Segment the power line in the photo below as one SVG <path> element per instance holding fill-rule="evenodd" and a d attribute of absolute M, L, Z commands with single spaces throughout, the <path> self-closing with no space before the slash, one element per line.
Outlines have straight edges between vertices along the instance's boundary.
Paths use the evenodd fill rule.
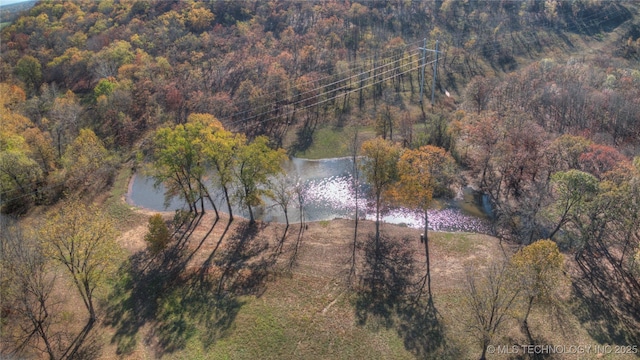
<path fill-rule="evenodd" d="M 381 79 L 370 84 L 365 85 L 358 88 L 354 89 L 348 91 L 343 94 L 337 95 L 331 98 L 325 99 L 304 107 L 302 108 L 295 109 L 287 113 L 283 114 L 263 120 L 257 122 L 251 125 L 263 124 L 262 123 L 276 119 L 280 117 L 289 115 L 297 111 L 301 111 L 320 104 L 333 100 L 337 98 L 360 90 L 388 80 L 400 75 L 402 75 L 414 70 L 418 69 L 421 65 L 419 65 L 403 72 Z M 435 63 L 435 60 L 427 63 L 425 64 L 427 65 Z"/>
<path fill-rule="evenodd" d="M 332 92 L 337 92 L 341 90 L 345 89 L 350 85 L 345 85 L 336 89 L 332 89 L 326 92 L 322 93 L 300 100 L 288 105 L 292 105 L 294 106 L 301 103 L 309 101 L 311 99 L 317 98 Z M 420 59 L 418 59 L 406 64 L 402 64 L 392 69 L 388 70 L 372 75 L 367 78 L 360 80 L 360 82 L 367 81 L 370 79 L 381 76 L 383 74 L 400 69 L 401 67 L 409 65 L 420 61 Z M 229 124 L 233 125 L 241 122 L 245 122 L 278 110 L 277 108 L 272 110 L 266 111 L 256 115 L 246 118 L 239 120 L 234 121 Z M 350 92 L 345 93 L 337 96 L 341 96 L 346 94 Z M 397 74 L 393 76 L 400 75 Z"/>
<path fill-rule="evenodd" d="M 565 31 L 578 30 L 583 31 L 590 26 L 585 23 L 593 19 L 603 19 L 595 23 L 597 25 L 620 18 L 624 15 L 619 12 L 614 16 L 610 16 L 615 12 L 611 9 L 604 13 L 599 12 L 576 20 L 573 25 L 565 27 Z M 335 99 L 342 96 L 352 93 L 415 70 L 418 66 L 398 74 L 393 75 L 366 85 L 350 90 L 346 92 L 301 108 L 295 108 L 291 111 L 277 116 L 262 120 L 255 124 L 259 124 L 292 114 L 296 111 L 305 110 L 309 108 Z M 301 85 L 316 83 L 324 79 L 335 77 L 340 74 L 349 73 L 356 69 L 367 67 L 366 60 L 376 59 L 380 54 L 373 54 L 365 58 L 361 58 L 350 65 L 348 70 L 333 74 L 303 83 Z M 490 48 L 489 53 L 498 53 L 498 47 L 509 41 L 515 42 L 505 38 L 510 35 L 513 37 L 513 33 L 507 34 L 505 33 L 493 40 L 494 44 Z M 52 185 L 40 188 L 9 199 L 2 199 L 0 203 L 4 203 L 16 200 L 33 195 L 37 193 L 57 187 Z M 518 32 L 515 34 L 525 38 L 519 42 L 525 44 L 534 42 L 539 40 L 534 33 L 529 32 L 529 35 Z M 334 92 L 344 88 L 342 87 L 337 89 L 333 89 L 326 92 L 288 105 L 293 105 Z M 412 45 L 421 42 L 418 40 L 400 47 L 385 50 L 382 54 L 405 49 Z M 375 74 L 365 79 L 361 79 L 360 84 L 382 74 L 399 69 L 408 64 L 404 64 L 379 74 Z M 362 72 L 345 79 L 339 80 L 329 84 L 320 86 L 306 92 L 306 93 L 320 89 L 346 80 L 366 72 Z M 275 109 L 252 117 L 247 119 L 238 120 L 231 123 L 234 124 L 268 114 L 280 109 Z M 551 25 L 541 27 L 551 29 L 556 27 L 551 20 L 545 19 L 544 22 Z M 395 58 L 398 55 L 394 54 L 377 61 Z M 266 105 L 260 108 L 277 105 L 277 101 Z M 234 114 L 222 119 L 229 119 L 242 113 L 243 112 Z M 387 66 L 389 64 L 383 64 L 369 71 Z M 476 36 L 469 39 L 470 40 L 480 39 Z M 436 61 L 434 60 L 424 65 L 432 64 Z M 248 102 L 248 100 L 238 103 L 241 104 Z M 410 51 L 409 58 L 413 54 Z M 410 65 L 417 61 L 411 61 Z M 442 59 L 447 58 L 445 54 Z M 291 80 L 288 84 L 294 83 Z"/>
<path fill-rule="evenodd" d="M 485 46 L 484 54 L 493 54 L 498 52 L 498 48 L 508 41 L 504 39 L 510 35 L 513 37 L 513 33 L 505 34 L 493 39 L 491 47 L 488 50 Z M 332 78 L 345 73 L 350 73 L 356 69 L 363 68 L 366 64 L 358 64 L 355 62 L 349 66 L 354 68 L 352 69 L 330 75 L 301 84 L 297 86 L 313 83 L 318 83 L 321 79 Z M 609 16 L 614 11 L 610 10 L 603 15 L 600 13 L 596 13 L 580 20 L 583 24 L 590 19 L 601 17 L 604 19 L 597 24 L 612 20 Z M 253 109 L 248 109 L 233 114 L 221 119 L 221 121 L 228 120 L 244 114 L 250 113 Z M 400 47 L 387 50 L 381 54 L 407 49 L 410 45 L 419 43 L 419 40 Z M 535 42 L 540 40 L 534 35 L 530 35 L 531 41 L 520 40 L 521 45 Z M 263 109 L 276 106 L 280 101 L 277 101 L 262 105 L 257 109 Z M 303 94 L 313 92 L 324 87 L 331 86 L 328 84 L 319 86 L 313 89 L 305 91 Z M 567 26 L 566 29 L 583 29 L 578 22 L 575 26 Z M 373 54 L 365 58 L 361 58 L 359 61 L 376 58 L 379 54 Z M 260 114 L 252 116 L 250 119 L 278 110 L 277 108 L 270 111 L 266 111 Z M 248 99 L 233 105 L 239 106 L 248 103 L 252 99 Z M 268 96 L 273 96 L 273 94 L 259 96 L 256 99 L 266 98 Z M 289 88 L 296 85 L 289 81 L 286 87 Z M 396 57 L 394 54 L 382 59 L 383 60 Z M 341 79 L 330 84 L 338 83 L 342 81 L 346 81 L 346 79 Z M 553 24 L 550 20 L 546 19 L 544 21 L 549 24 Z M 556 26 L 542 26 L 548 29 Z M 276 94 L 288 91 L 286 90 L 280 90 Z M 468 40 L 473 40 L 478 39 L 478 37 L 473 37 Z M 621 17 L 623 15 L 618 15 L 613 18 Z M 518 36 L 523 36 L 520 32 Z M 432 95 L 436 92 L 432 91 Z M 287 99 L 291 101 L 291 97 Z M 515 40 L 510 41 L 515 42 Z"/>
<path fill-rule="evenodd" d="M 300 97 L 303 95 L 316 92 L 317 90 L 341 83 L 350 80 L 355 77 L 362 76 L 365 72 L 365 71 L 359 73 L 346 78 L 341 79 L 324 85 L 319 86 L 313 89 L 307 90 L 301 93 L 293 95 L 285 99 L 260 106 L 256 109 L 263 109 L 275 105 L 279 102 L 288 101 L 292 101 L 294 97 Z M 371 72 L 388 66 L 396 63 L 405 59 L 406 58 L 401 58 L 394 61 L 383 64 L 374 68 L 367 70 L 366 72 Z M 236 116 L 248 113 L 255 109 L 249 109 L 242 112 L 237 113 L 226 117 L 222 120 L 227 120 L 236 117 Z M 263 114 L 254 115 L 254 117 L 264 115 Z M 242 103 L 248 102 L 251 100 L 247 100 Z M 335 90 L 328 90 L 333 92 Z"/>
<path fill-rule="evenodd" d="M 336 77 L 341 74 L 350 73 L 359 68 L 363 68 L 368 65 L 365 61 L 378 57 L 380 54 L 372 54 L 372 55 L 359 59 L 354 62 L 344 71 L 324 76 L 320 78 L 299 84 L 295 84 L 295 80 L 289 80 L 285 87 L 290 88 L 294 86 L 301 86 L 313 83 L 317 83 L 324 79 Z M 385 50 L 381 54 L 383 54 L 400 50 L 404 50 L 418 42 L 414 42 L 398 47 Z M 245 111 L 241 111 L 220 119 L 221 121 L 230 119 L 239 115 L 249 112 L 249 110 Z M 251 100 L 247 99 L 234 104 L 237 106 L 248 103 Z M 393 58 L 398 55 L 395 54 L 381 58 L 383 60 Z M 279 90 L 276 94 L 287 91 L 285 90 Z M 258 99 L 267 97 L 267 94 L 259 97 Z M 264 85 L 272 85 L 278 82 L 276 82 Z M 318 71 L 317 68 L 310 72 Z M 360 64 L 357 62 L 363 62 Z"/>

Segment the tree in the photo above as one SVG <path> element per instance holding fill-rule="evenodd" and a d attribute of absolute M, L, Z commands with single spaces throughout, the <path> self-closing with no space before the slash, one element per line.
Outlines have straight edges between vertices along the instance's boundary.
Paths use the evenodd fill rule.
<path fill-rule="evenodd" d="M 84 110 L 78 101 L 74 93 L 68 90 L 64 96 L 59 97 L 54 100 L 53 105 L 49 113 L 50 118 L 54 121 L 51 127 L 51 131 L 55 134 L 55 141 L 57 148 L 58 156 L 61 160 L 65 148 L 69 142 L 79 134 L 80 122 L 80 116 Z"/>
<path fill-rule="evenodd" d="M 575 136 L 568 134 L 564 134 L 553 141 L 549 147 L 548 152 L 555 169 L 559 171 L 562 170 L 576 169 L 580 168 L 580 158 L 583 153 L 587 152 L 587 150 L 592 143 L 591 141 L 580 136 Z"/>
<path fill-rule="evenodd" d="M 214 19 L 214 14 L 209 10 L 205 8 L 192 8 L 187 15 L 187 23 L 191 29 L 195 32 L 200 32 L 206 30 Z"/>
<path fill-rule="evenodd" d="M 269 187 L 271 191 L 269 195 L 271 199 L 277 203 L 282 209 L 285 216 L 286 226 L 287 230 L 289 227 L 289 219 L 288 214 L 289 206 L 296 196 L 296 186 L 300 180 L 294 177 L 288 176 L 283 173 L 278 173 L 269 183 Z"/>
<path fill-rule="evenodd" d="M 380 235 L 380 217 L 383 195 L 386 195 L 391 186 L 397 179 L 397 164 L 400 154 L 400 147 L 389 141 L 377 138 L 363 142 L 361 149 L 362 154 L 365 158 L 361 168 L 366 181 L 371 185 L 375 203 L 376 211 L 376 245 L 379 241 Z"/>
<path fill-rule="evenodd" d="M 218 219 L 218 212 L 204 184 L 205 168 L 205 159 L 204 150 L 206 146 L 202 141 L 202 134 L 206 128 L 215 125 L 203 123 L 196 116 L 193 121 L 175 126 L 174 128 L 166 127 L 157 130 L 154 138 L 153 153 L 153 175 L 156 180 L 156 185 L 163 183 L 166 187 L 165 197 L 166 201 L 175 196 L 179 196 L 186 202 L 190 212 L 198 214 L 197 202 L 200 202 L 201 211 L 204 212 L 204 198 L 208 196 Z"/>
<path fill-rule="evenodd" d="M 590 173 L 599 178 L 607 172 L 612 170 L 619 164 L 627 160 L 627 159 L 614 148 L 609 146 L 597 144 L 590 144 L 587 148 L 585 152 L 580 155 L 579 159 L 580 169 Z"/>
<path fill-rule="evenodd" d="M 528 325 L 528 317 L 534 302 L 539 303 L 552 303 L 558 290 L 558 286 L 563 276 L 563 257 L 558 248 L 555 242 L 548 239 L 544 239 L 535 242 L 519 250 L 510 260 L 521 287 L 526 300 L 526 309 L 523 321 L 523 326 L 530 341 L 533 341 Z"/>
<path fill-rule="evenodd" d="M 393 128 L 396 121 L 394 118 L 394 114 L 399 113 L 399 109 L 397 107 L 389 105 L 386 101 L 384 105 L 383 111 L 378 112 L 375 121 L 375 125 L 376 135 L 380 136 L 385 139 L 389 138 L 389 140 L 393 141 Z"/>
<path fill-rule="evenodd" d="M 42 169 L 34 160 L 27 156 L 26 152 L 22 149 L 18 148 L 12 148 L 0 151 L 0 192 L 2 199 L 3 211 L 9 212 L 17 212 L 24 211 L 30 202 L 37 199 L 38 194 L 37 190 L 39 184 L 43 179 Z"/>
<path fill-rule="evenodd" d="M 45 177 L 48 176 L 49 172 L 55 170 L 57 162 L 52 140 L 48 132 L 43 132 L 37 127 L 26 129 L 22 134 L 29 149 L 29 155 L 32 159 L 36 160 L 43 171 Z"/>
<path fill-rule="evenodd" d="M 0 236 L 2 259 L 0 266 L 2 273 L 2 288 L 1 292 L 3 317 L 2 322 L 3 330 L 1 335 L 4 345 L 1 354 L 20 357 L 32 351 L 39 351 L 48 355 L 51 360 L 59 357 L 58 349 L 64 345 L 57 342 L 55 333 L 50 329 L 60 320 L 56 302 L 52 295 L 55 285 L 56 275 L 51 270 L 48 262 L 42 251 L 42 247 L 35 236 L 16 224 L 9 223 L 4 221 L 1 225 L 3 230 Z M 43 349 L 39 347 L 40 343 L 44 345 Z"/>
<path fill-rule="evenodd" d="M 149 218 L 148 231 L 144 238 L 147 243 L 149 249 L 151 253 L 156 254 L 165 249 L 171 238 L 168 227 L 167 227 L 161 214 L 154 214 Z"/>
<path fill-rule="evenodd" d="M 248 208 L 251 222 L 255 221 L 252 208 L 263 203 L 261 196 L 270 194 L 271 192 L 266 186 L 270 177 L 283 171 L 281 165 L 285 159 L 286 155 L 283 149 L 272 150 L 268 144 L 268 138 L 263 136 L 259 136 L 251 142 L 240 147 L 237 154 L 238 158 L 235 170 L 235 175 L 238 186 L 235 196 L 241 203 Z"/>
<path fill-rule="evenodd" d="M 102 186 L 106 186 L 110 182 L 113 175 L 113 169 L 115 162 L 114 156 L 105 148 L 102 142 L 91 129 L 82 129 L 77 137 L 67 148 L 61 160 L 66 171 L 66 187 L 69 189 L 88 189 L 99 190 Z"/>
<path fill-rule="evenodd" d="M 29 55 L 25 55 L 18 61 L 15 68 L 15 72 L 18 77 L 25 83 L 26 91 L 32 95 L 40 86 L 42 79 L 42 71 L 40 62 L 34 57 Z"/>
<path fill-rule="evenodd" d="M 475 269 L 467 269 L 467 289 L 465 301 L 469 317 L 465 320 L 468 328 L 478 340 L 482 349 L 481 360 L 486 360 L 487 348 L 498 333 L 508 318 L 519 294 L 519 289 L 511 283 L 507 263 L 493 263 L 478 276 Z"/>
<path fill-rule="evenodd" d="M 118 74 L 118 70 L 122 65 L 131 63 L 135 59 L 135 55 L 132 51 L 132 46 L 128 41 L 122 40 L 116 40 L 103 48 L 93 56 L 90 66 L 94 72 L 97 78 L 105 78 L 114 77 Z"/>
<path fill-rule="evenodd" d="M 353 129 L 353 135 L 349 144 L 349 150 L 351 154 L 352 164 L 352 186 L 354 194 L 354 207 L 355 205 L 354 214 L 354 229 L 353 242 L 351 250 L 351 265 L 349 275 L 350 280 L 354 278 L 356 274 L 357 253 L 358 243 L 359 208 L 360 187 L 358 165 L 358 152 L 361 146 L 362 141 L 359 135 L 359 124 L 356 123 Z"/>
<path fill-rule="evenodd" d="M 74 358 L 77 354 L 97 321 L 97 313 L 96 292 L 117 269 L 117 263 L 119 248 L 115 241 L 117 233 L 110 218 L 95 207 L 86 205 L 78 201 L 69 201 L 47 214 L 46 221 L 39 234 L 45 256 L 60 264 L 70 277 L 72 283 L 81 299 L 87 312 L 86 322 L 83 328 L 73 339 L 60 358 Z"/>
<path fill-rule="evenodd" d="M 424 227 L 423 240 L 425 248 L 426 262 L 426 271 L 425 280 L 430 298 L 431 296 L 430 264 L 428 232 L 428 210 L 434 196 L 441 197 L 451 194 L 450 185 L 455 181 L 456 163 L 452 156 L 443 149 L 428 145 L 415 150 L 406 150 L 399 159 L 398 166 L 398 182 L 394 190 L 395 197 L 404 205 L 421 211 L 424 217 Z"/>
<path fill-rule="evenodd" d="M 93 90 L 93 96 L 96 101 L 102 96 L 107 97 L 113 93 L 116 87 L 116 83 L 113 80 L 113 78 L 102 78 L 98 83 Z"/>
<path fill-rule="evenodd" d="M 246 142 L 246 138 L 241 134 L 235 134 L 223 128 L 221 123 L 211 115 L 207 114 L 191 114 L 188 121 L 195 121 L 198 116 L 203 121 L 208 122 L 212 125 L 204 128 L 201 134 L 202 138 L 204 160 L 206 164 L 215 170 L 217 176 L 214 181 L 214 185 L 218 185 L 222 187 L 231 222 L 233 219 L 232 203 L 230 193 L 234 178 L 234 171 L 237 161 L 237 150 Z"/>
<path fill-rule="evenodd" d="M 495 82 L 491 79 L 489 79 L 479 76 L 475 76 L 470 80 L 465 89 L 463 97 L 464 97 L 465 105 L 471 109 L 469 110 L 475 110 L 479 115 L 482 111 L 486 110 L 490 100 L 492 92 L 496 86 Z"/>
<path fill-rule="evenodd" d="M 571 217 L 579 212 L 579 208 L 584 205 L 584 202 L 591 200 L 597 194 L 599 183 L 597 179 L 592 175 L 578 170 L 573 169 L 565 172 L 558 172 L 553 174 L 551 178 L 554 190 L 555 200 L 550 209 L 550 215 L 554 217 L 557 224 L 548 237 L 552 239 L 559 230 L 571 220 Z"/>

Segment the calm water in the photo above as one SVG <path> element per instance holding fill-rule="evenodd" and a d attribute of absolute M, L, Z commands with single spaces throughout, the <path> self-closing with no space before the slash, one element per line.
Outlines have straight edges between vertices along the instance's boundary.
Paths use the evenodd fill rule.
<path fill-rule="evenodd" d="M 353 185 L 353 162 L 351 158 L 343 158 L 312 160 L 294 158 L 285 165 L 287 177 L 298 177 L 303 184 L 305 190 L 303 212 L 305 221 L 320 221 L 338 218 L 354 219 L 355 210 L 355 193 Z M 448 231 L 462 231 L 488 233 L 488 223 L 471 190 L 467 188 L 455 200 L 437 201 L 433 210 L 429 210 L 429 228 L 433 230 Z M 128 202 L 133 205 L 157 211 L 171 211 L 185 207 L 184 202 L 175 197 L 165 204 L 163 186 L 155 188 L 153 179 L 140 175 L 135 175 L 128 197 Z M 382 220 L 389 223 L 400 224 L 416 228 L 424 228 L 424 220 L 419 212 L 401 208 L 390 208 L 385 211 Z M 254 215 L 260 220 L 285 223 L 284 214 L 280 206 L 265 198 L 265 206 L 254 209 Z M 369 188 L 365 185 L 360 185 L 359 212 L 361 218 L 375 220 L 374 204 L 362 198 Z M 297 199 L 289 207 L 289 222 L 297 222 L 301 218 Z M 222 192 L 211 189 L 217 208 L 223 211 L 227 209 Z M 234 213 L 248 218 L 248 211 L 234 206 Z"/>

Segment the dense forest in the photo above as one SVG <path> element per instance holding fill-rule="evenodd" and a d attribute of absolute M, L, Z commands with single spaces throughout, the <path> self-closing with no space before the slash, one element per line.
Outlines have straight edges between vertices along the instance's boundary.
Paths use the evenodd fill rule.
<path fill-rule="evenodd" d="M 2 91 L 5 138 L 23 143 L 12 146 L 17 168 L 4 170 L 3 190 L 6 212 L 21 212 L 31 201 L 40 204 L 57 200 L 75 172 L 90 176 L 93 170 L 65 171 L 64 152 L 85 127 L 93 131 L 108 150 L 126 156 L 127 151 L 144 143 L 146 134 L 162 125 L 184 123 L 190 113 L 214 114 L 228 128 L 251 136 L 268 135 L 274 145 L 304 148 L 318 125 L 343 123 L 348 114 L 365 119 L 384 116 L 398 127 L 420 121 L 410 110 L 418 103 L 420 52 L 423 37 L 433 49 L 435 38 L 441 42 L 437 97 L 447 90 L 464 97 L 463 109 L 472 112 L 510 108 L 530 115 L 549 132 L 579 134 L 589 137 L 607 135 L 610 143 L 633 153 L 633 141 L 639 133 L 636 117 L 638 73 L 623 60 L 638 60 L 638 31 L 629 8 L 615 2 L 456 2 L 353 2 L 180 2 L 42 1 L 2 31 Z M 572 35 L 600 37 L 622 23 L 625 29 L 609 50 L 616 56 L 611 63 L 605 54 L 593 59 L 572 58 L 567 64 L 545 60 L 523 67 L 548 51 L 573 51 Z M 446 97 L 441 103 L 450 110 L 460 105 Z M 298 132 L 297 140 L 284 144 L 286 134 Z M 383 102 L 386 107 L 382 116 L 375 110 Z M 496 75 L 519 68 L 508 77 Z M 108 163 L 93 162 L 96 169 Z M 433 62 L 433 52 L 424 57 Z"/>
<path fill-rule="evenodd" d="M 352 132 L 349 155 L 365 157 L 364 177 L 372 185 L 376 208 L 375 255 L 387 239 L 379 230 L 379 212 L 385 203 L 402 204 L 424 210 L 425 224 L 432 198 L 449 196 L 462 186 L 470 186 L 490 199 L 492 236 L 523 249 L 539 243 L 566 253 L 589 281 L 575 285 L 577 292 L 593 294 L 593 301 L 608 303 L 611 321 L 622 329 L 611 340 L 633 346 L 640 337 L 640 156 L 640 7 L 639 3 L 595 0 L 558 1 L 554 0 L 496 1 L 447 0 L 425 1 L 247 1 L 41 0 L 3 26 L 0 35 L 0 204 L 3 215 L 3 252 L 19 260 L 3 260 L 2 297 L 24 305 L 20 309 L 2 305 L 3 347 L 7 354 L 45 354 L 52 359 L 94 357 L 95 329 L 101 306 L 95 294 L 115 268 L 108 259 L 122 252 L 115 243 L 118 233 L 102 209 L 89 204 L 104 197 L 124 170 L 146 170 L 167 187 L 167 197 L 180 196 L 189 207 L 165 225 L 161 218 L 150 219 L 148 240 L 155 262 L 171 240 L 188 238 L 208 202 L 220 216 L 205 183 L 209 181 L 223 189 L 231 222 L 233 201 L 249 209 L 251 224 L 261 196 L 271 196 L 284 210 L 302 196 L 295 183 L 280 179 L 280 193 L 271 178 L 282 172 L 278 164 L 288 155 L 298 155 L 312 147 L 320 128 Z M 49 296 L 56 280 L 47 274 L 51 261 L 64 268 L 86 310 L 86 321 L 62 336 L 51 323 Z M 427 265 L 424 280 L 431 298 L 428 237 L 425 242 Z M 376 139 L 358 139 L 358 129 L 370 130 Z M 520 254 L 512 263 L 526 265 L 533 255 Z M 489 343 L 486 336 L 480 340 L 484 358 Z M 363 282 L 375 295 L 379 285 Z M 539 296 L 531 294 L 527 314 Z M 356 243 L 354 239 L 352 270 L 356 263 Z M 523 328 L 532 341 L 525 316 Z M 387 163 L 376 167 L 378 157 Z M 60 226 L 66 220 L 75 227 Z"/>

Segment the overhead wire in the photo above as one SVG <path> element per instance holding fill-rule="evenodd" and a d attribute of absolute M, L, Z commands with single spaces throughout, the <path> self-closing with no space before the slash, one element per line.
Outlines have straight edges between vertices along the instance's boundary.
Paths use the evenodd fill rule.
<path fill-rule="evenodd" d="M 371 86 L 417 69 L 423 65 L 419 65 L 406 71 L 388 77 L 332 97 L 301 108 L 297 108 L 289 112 L 260 121 L 253 124 L 259 124 L 276 119 L 280 117 L 289 115 L 297 111 L 304 110 L 335 99 Z M 610 17 L 614 10 L 609 10 L 604 13 L 598 12 L 576 21 L 574 25 L 567 26 L 563 29 L 570 31 L 580 30 L 584 32 L 587 27 L 586 21 L 593 19 L 603 19 L 595 23 L 598 25 L 610 21 L 615 20 L 623 16 L 619 11 L 615 16 Z M 349 70 L 347 70 L 322 77 L 302 84 L 316 83 L 320 80 L 337 76 L 339 74 L 347 73 L 359 68 L 366 66 L 365 60 L 375 59 L 380 54 L 373 54 L 363 58 L 359 59 L 351 65 L 349 65 Z M 56 186 L 46 186 L 34 191 L 27 192 L 9 199 L 1 199 L 8 193 L 0 194 L 0 203 L 4 203 L 20 199 L 47 190 L 57 187 Z M 498 50 L 498 45 L 513 40 L 505 38 L 513 34 L 509 33 L 496 38 L 498 44 L 492 45 L 490 53 L 496 53 Z M 418 40 L 400 47 L 385 50 L 382 54 L 407 48 L 418 43 L 422 43 L 422 40 Z M 526 44 L 539 41 L 535 34 L 530 35 L 531 41 L 519 41 Z M 222 118 L 227 120 L 238 115 L 238 113 Z M 395 57 L 395 54 L 383 58 L 379 61 Z M 311 90 L 313 91 L 329 86 L 323 85 Z M 231 124 L 236 124 L 246 120 L 246 119 L 231 122 Z M 548 29 L 555 28 L 555 25 L 543 26 Z M 447 57 L 445 52 L 439 59 L 443 60 Z M 434 64 L 436 60 L 425 63 L 424 65 Z M 375 76 L 367 77 L 367 81 L 372 78 L 381 74 L 376 74 Z M 553 24 L 550 20 L 544 19 L 546 23 Z M 272 106 L 278 103 L 276 102 L 264 106 Z M 276 110 L 257 115 L 260 116 L 267 114 Z M 478 37 L 471 37 L 470 39 L 478 39 Z M 345 80 L 340 80 L 333 83 L 338 83 Z M 364 62 L 358 65 L 357 62 Z M 522 32 L 517 34 L 522 36 Z M 389 71 L 398 70 L 396 68 Z M 241 102 L 245 103 L 249 100 Z M 410 62 L 415 64 L 415 61 Z"/>
<path fill-rule="evenodd" d="M 343 78 L 337 81 L 331 82 L 331 83 L 319 86 L 313 89 L 307 90 L 301 93 L 295 94 L 290 96 L 286 99 L 279 100 L 271 103 L 259 106 L 258 109 L 262 109 L 267 107 L 271 107 L 279 102 L 290 100 L 295 97 L 299 97 L 306 94 L 315 92 L 320 89 L 328 87 L 351 79 L 352 78 L 360 76 L 364 73 L 364 71 L 357 74 L 351 76 L 347 78 Z M 396 60 L 389 63 L 385 63 L 379 66 L 372 69 L 369 69 L 365 72 L 370 72 L 385 67 L 403 60 L 402 58 Z M 221 121 L 227 120 L 235 117 L 239 115 L 246 114 L 252 110 L 245 110 L 245 111 L 228 116 L 222 119 Z M 246 103 L 251 100 L 247 100 L 242 103 Z"/>
<path fill-rule="evenodd" d="M 316 84 L 325 79 L 338 77 L 340 74 L 351 73 L 357 69 L 363 68 L 369 64 L 364 63 L 349 65 L 348 70 L 343 71 L 298 84 L 291 80 L 286 83 L 283 90 L 279 90 L 276 94 L 288 91 L 286 90 L 294 86 L 303 87 L 308 84 Z M 374 59 L 379 62 L 396 57 L 398 55 L 394 54 L 376 60 L 377 54 L 374 54 L 356 61 L 360 61 Z M 251 111 L 249 110 L 244 110 L 224 117 L 218 120 L 224 121 Z M 400 47 L 389 49 L 382 53 L 386 53 L 400 50 L 404 50 L 417 42 L 414 42 Z M 236 106 L 243 105 L 251 101 L 251 99 L 247 99 L 233 104 Z M 275 94 L 266 94 L 255 98 L 258 99 L 265 98 L 268 96 L 272 96 Z M 273 85 L 276 83 L 270 83 L 266 85 Z M 317 88 L 325 87 L 322 85 Z M 317 70 L 314 69 L 312 72 Z"/>
<path fill-rule="evenodd" d="M 386 67 L 393 63 L 396 63 L 405 59 L 404 57 L 390 63 L 386 63 L 364 72 L 352 76 L 332 83 L 320 86 L 304 93 L 307 93 L 321 89 L 331 85 L 334 85 L 360 75 L 363 73 L 370 72 Z M 47 186 L 34 191 L 27 192 L 9 199 L 0 199 L 0 203 L 4 203 L 14 201 L 23 198 L 31 196 L 39 192 L 55 188 L 57 186 Z M 358 82 L 366 81 L 379 76 L 416 62 L 420 60 L 416 60 L 409 63 L 399 65 L 389 70 L 375 74 L 364 79 L 359 79 Z M 344 88 L 344 85 L 343 87 L 332 89 L 328 91 L 309 98 L 303 99 L 288 105 L 295 105 L 326 94 L 329 93 L 338 91 Z M 343 93 L 332 98 L 302 108 L 303 110 L 316 105 L 319 103 L 323 103 L 344 95 Z M 268 111 L 253 117 L 251 119 L 276 111 L 277 109 L 272 111 Z M 396 55 L 394 55 L 375 61 L 381 61 L 396 57 Z M 401 49 L 406 49 L 409 45 L 389 50 L 390 51 Z M 366 59 L 371 59 L 377 55 L 372 55 Z M 0 194 L 0 198 L 4 197 L 6 194 Z M 394 76 L 381 80 L 386 81 Z M 393 75 L 396 77 L 405 73 Z M 360 91 L 359 87 L 353 91 Z M 293 111 L 297 111 L 301 109 L 296 109 Z M 243 122 L 247 120 L 239 120 Z M 236 121 L 233 123 L 237 123 L 240 121 Z M 324 78 L 331 77 L 332 76 L 328 76 Z M 364 87 L 372 86 L 371 85 L 366 86 Z M 366 64 L 361 65 L 365 66 Z"/>
<path fill-rule="evenodd" d="M 421 64 L 410 69 L 394 75 L 375 81 L 371 83 L 335 96 L 327 99 L 322 100 L 310 105 L 292 110 L 287 113 L 272 117 L 267 119 L 261 120 L 255 123 L 251 124 L 252 125 L 260 124 L 269 121 L 285 116 L 292 114 L 297 111 L 301 111 L 318 105 L 338 98 L 346 95 L 374 85 L 391 79 L 397 76 L 405 74 L 419 68 L 424 65 Z M 435 60 L 424 64 L 425 66 L 430 64 L 435 63 Z"/>
<path fill-rule="evenodd" d="M 311 99 L 319 97 L 327 93 L 340 91 L 351 85 L 345 85 L 334 89 L 331 89 L 324 93 L 320 93 L 310 97 L 299 100 L 291 104 L 285 104 L 288 105 L 296 105 L 300 103 L 309 101 Z M 237 120 L 230 123 L 233 124 L 242 121 L 248 121 L 266 114 L 276 111 L 278 109 L 273 109 L 252 116 L 245 119 Z M 372 75 L 367 78 L 363 79 L 359 79 L 360 82 L 368 80 L 372 78 L 398 69 L 403 66 L 405 66 L 408 64 L 400 64 L 399 66 L 392 69 L 388 70 Z M 332 85 L 348 80 L 354 77 L 361 76 L 363 73 L 352 76 L 330 84 L 327 86 Z M 304 92 L 303 94 L 314 92 L 319 89 L 326 87 L 326 85 L 318 88 Z M 370 73 L 371 71 L 385 67 L 384 65 L 379 67 L 375 68 L 368 72 Z M 409 63 L 410 64 L 420 61 L 420 58 Z M 272 103 L 271 106 L 278 103 Z M 292 99 L 293 97 L 288 98 Z"/>
<path fill-rule="evenodd" d="M 490 46 L 490 51 L 485 48 L 484 53 L 494 54 L 498 52 L 498 48 L 502 46 L 505 42 L 514 41 L 512 32 L 508 34 L 504 34 L 494 40 Z M 351 69 L 306 82 L 298 85 L 301 86 L 312 83 L 317 83 L 323 79 L 336 77 L 341 74 L 353 72 L 356 69 L 365 67 L 368 64 L 354 62 L 354 64 L 350 65 Z M 610 10 L 604 14 L 595 13 L 581 20 L 582 24 L 590 19 L 596 18 L 601 16 L 603 20 L 596 24 L 599 24 L 612 19 L 608 16 L 613 12 Z M 417 40 L 396 48 L 386 49 L 382 54 L 403 50 L 415 44 L 421 43 L 421 40 Z M 248 109 L 224 117 L 219 120 L 226 121 L 253 111 L 256 109 Z M 268 97 L 274 97 L 274 94 L 266 94 L 253 99 L 247 99 L 235 104 L 237 106 L 243 105 L 253 100 L 257 100 Z M 525 40 L 518 39 L 521 44 L 526 44 L 540 41 L 535 34 L 529 35 L 532 40 L 527 41 L 527 35 L 524 35 Z M 275 106 L 283 100 L 277 101 L 258 106 L 258 109 L 263 109 Z M 279 90 L 276 94 L 288 91 L 288 89 L 296 85 L 289 81 L 283 90 Z M 380 54 L 372 54 L 357 61 L 375 59 Z M 325 84 L 304 92 L 307 93 L 316 91 L 319 89 L 331 85 Z M 578 22 L 576 25 L 565 27 L 568 29 L 583 29 Z M 393 54 L 376 61 L 380 62 L 390 58 L 393 58 L 397 55 Z M 548 24 L 552 24 L 551 20 L 545 18 L 544 22 Z M 548 28 L 555 27 L 555 22 L 554 25 L 542 26 Z M 511 40 L 504 40 L 508 36 L 512 36 Z M 336 81 L 331 84 L 339 83 L 345 79 Z M 478 39 L 478 37 L 473 37 L 469 40 Z M 523 36 L 521 33 L 516 34 L 521 37 Z M 616 18 L 622 16 L 618 15 Z"/>

